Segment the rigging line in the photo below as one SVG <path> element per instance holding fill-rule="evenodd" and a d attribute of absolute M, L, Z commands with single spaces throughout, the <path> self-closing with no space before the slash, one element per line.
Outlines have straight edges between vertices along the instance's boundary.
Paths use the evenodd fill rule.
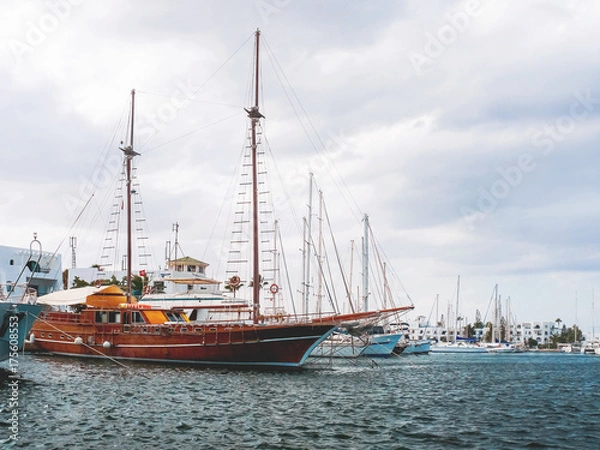
<path fill-rule="evenodd" d="M 269 50 L 268 54 L 272 56 L 275 62 L 274 67 L 279 69 L 289 88 L 292 93 L 317 139 L 324 151 L 323 155 L 314 144 L 296 111 L 295 107 L 291 105 L 298 118 L 301 122 L 303 128 L 315 150 L 320 157 L 330 163 L 357 209 L 355 212 L 347 200 L 343 192 L 340 188 L 335 180 L 333 180 L 336 186 L 350 209 L 357 219 L 359 218 L 361 209 L 335 164 L 334 160 L 329 155 L 325 145 L 312 121 L 306 111 L 278 61 L 265 39 L 265 47 Z M 276 70 L 275 72 L 279 81 L 282 82 Z M 289 95 L 285 94 L 289 102 Z"/>
<path fill-rule="evenodd" d="M 496 287 L 494 286 L 488 305 L 485 316 L 484 315 L 483 322 L 485 326 L 486 322 L 487 316 L 490 311 L 490 308 L 495 296 Z"/>
<path fill-rule="evenodd" d="M 92 193 L 71 225 L 65 234 L 52 255 L 52 259 L 56 255 L 61 247 L 65 241 L 70 232 L 73 228 L 75 224 L 79 219 L 83 213 L 86 209 L 93 197 L 94 197 L 95 193 Z"/>
<path fill-rule="evenodd" d="M 164 146 L 173 142 L 189 136 L 197 132 L 205 129 L 215 125 L 239 115 L 243 112 L 236 112 L 236 113 L 201 127 L 186 133 L 180 136 L 167 141 L 163 143 L 150 148 L 145 150 L 143 154 L 147 154 L 151 151 Z M 143 148 L 145 144 L 140 147 Z"/>
<path fill-rule="evenodd" d="M 136 235 L 136 242 L 138 249 L 137 255 L 138 263 L 140 267 L 142 262 L 147 263 L 147 256 L 140 256 L 140 244 L 145 245 L 142 238 L 146 237 L 148 242 L 149 249 L 145 253 L 150 253 L 150 267 L 157 267 L 155 256 L 155 249 L 150 238 L 151 235 L 149 221 L 145 219 L 147 216 L 141 192 L 141 185 L 137 176 L 137 168 L 136 166 L 135 180 L 137 184 L 136 194 L 139 199 L 139 212 L 136 213 L 138 219 L 143 219 L 139 222 L 140 226 L 135 228 L 141 228 L 141 230 L 137 230 Z"/>
<path fill-rule="evenodd" d="M 282 172 L 279 168 L 277 164 L 276 160 L 273 154 L 272 149 L 268 140 L 265 134 L 263 132 L 264 146 L 268 151 L 271 158 L 272 163 L 277 173 L 280 185 L 289 206 L 292 217 L 297 229 L 297 231 L 300 235 L 302 232 L 302 227 L 301 222 L 292 201 L 290 196 L 285 186 L 285 181 L 282 177 Z"/>
<path fill-rule="evenodd" d="M 103 353 L 82 341 L 81 345 L 82 345 L 98 354 L 103 357 L 128 370 L 132 370 L 128 366 L 119 361 L 112 357 Z M 53 324 L 47 321 L 41 317 L 31 313 L 36 319 L 42 322 L 56 330 L 72 340 L 75 341 L 72 335 L 65 331 L 59 328 Z M 150 378 L 143 374 L 139 374 L 144 377 L 148 379 Z"/>
<path fill-rule="evenodd" d="M 123 108 L 121 116 L 115 125 L 111 139 L 108 139 L 103 148 L 103 152 L 100 159 L 97 160 L 91 173 L 91 174 L 95 174 L 99 173 L 100 168 L 105 166 L 108 158 L 110 154 L 110 150 L 116 138 L 117 132 L 121 125 L 126 114 L 128 107 L 128 102 L 126 102 Z M 90 182 L 95 191 L 98 187 Z M 90 180 L 93 176 L 89 176 L 86 181 Z"/>
<path fill-rule="evenodd" d="M 214 102 L 203 100 L 197 100 L 186 97 L 186 102 L 193 102 L 210 104 L 220 106 L 224 106 L 238 109 L 242 109 L 244 106 L 237 105 L 233 105 L 224 103 Z M 179 99 L 175 96 L 148 92 L 149 91 L 136 90 L 136 94 L 146 94 L 146 95 L 162 97 L 172 99 Z"/>
<path fill-rule="evenodd" d="M 370 224 L 369 225 L 369 232 L 373 245 L 377 251 L 382 253 L 385 261 L 391 261 L 375 237 Z M 410 295 L 403 284 L 399 276 L 392 265 L 390 264 L 388 268 L 394 276 L 402 288 L 407 297 L 414 307 L 414 303 Z"/>
<path fill-rule="evenodd" d="M 116 237 L 119 237 L 119 231 L 121 223 L 121 215 L 118 209 L 115 211 L 114 207 L 119 208 L 116 203 L 117 197 L 117 192 L 123 189 L 124 182 L 125 158 L 124 156 L 120 165 L 120 169 L 113 181 L 112 186 L 112 190 L 107 189 L 103 198 L 99 205 L 95 218 L 98 218 L 103 213 L 102 209 L 108 209 L 108 215 L 107 213 L 104 219 L 105 223 L 104 230 L 103 243 L 98 249 L 98 256 L 97 258 L 101 263 L 105 253 L 104 247 L 111 230 L 111 220 L 115 221 L 115 228 L 114 232 Z M 119 250 L 119 240 L 115 238 L 114 251 L 117 254 Z M 109 208 L 105 206 L 109 201 L 109 198 L 112 193 L 113 203 Z M 115 263 L 113 257 L 113 268 Z M 111 263 L 108 260 L 105 264 Z M 122 197 L 121 202 L 125 201 Z M 114 217 L 113 219 L 113 212 L 115 212 Z"/>
<path fill-rule="evenodd" d="M 328 210 L 324 201 L 323 202 L 323 208 L 327 224 L 330 231 L 331 238 L 334 248 L 339 268 L 342 274 L 342 278 L 346 292 L 349 299 L 350 297 L 350 293 L 348 284 L 344 273 L 339 254 L 333 233 L 330 220 L 328 213 Z M 354 305 L 350 302 L 351 309 L 353 313 L 357 311 L 354 310 Z"/>
<path fill-rule="evenodd" d="M 278 227 L 278 232 L 279 240 L 281 245 L 281 249 L 280 249 L 282 257 L 286 279 L 288 285 L 288 289 L 290 297 L 290 302 L 292 306 L 294 318 L 298 321 L 298 314 L 296 310 L 296 306 L 294 298 L 293 291 L 290 278 L 290 274 L 287 263 L 287 259 L 285 255 L 283 242 L 280 230 Z"/>
<path fill-rule="evenodd" d="M 195 96 L 201 89 L 205 87 L 214 76 L 226 65 L 227 65 L 230 60 L 246 45 L 249 40 L 253 38 L 254 34 L 252 34 L 241 44 L 239 48 L 224 61 L 205 81 L 197 88 L 192 92 L 192 96 Z M 149 142 L 147 142 L 142 145 L 138 148 L 143 148 Z"/>
<path fill-rule="evenodd" d="M 227 190 L 223 198 L 219 212 L 214 222 L 203 256 L 203 261 L 205 258 L 209 247 L 219 223 L 219 220 L 222 214 L 228 198 L 232 194 L 236 179 L 241 176 L 240 174 L 242 169 L 243 163 L 235 165 L 234 172 L 231 177 Z M 227 226 L 223 227 L 224 234 L 221 240 L 222 244 L 221 249 L 221 254 L 224 254 L 226 236 L 229 230 Z M 239 153 L 239 160 L 243 161 L 247 138 L 247 133 Z M 231 219 L 231 213 L 234 207 L 235 202 L 232 200 L 229 204 L 229 210 L 227 216 L 227 224 Z M 216 268 L 216 273 L 219 273 L 222 258 L 219 258 Z M 234 193 L 232 197 L 236 197 Z"/>
<path fill-rule="evenodd" d="M 319 152 L 303 122 L 294 103 L 290 97 L 284 85 L 277 69 L 278 65 L 279 64 L 275 64 L 273 60 L 275 57 L 273 53 L 265 42 L 265 45 L 269 51 L 268 52 L 269 59 L 275 70 L 274 69 L 275 74 L 292 109 L 297 118 L 301 125 L 311 145 L 318 154 Z"/>
<path fill-rule="evenodd" d="M 383 269 L 384 261 L 389 261 L 382 249 L 375 238 L 372 228 L 370 224 L 368 224 L 369 234 L 378 262 L 380 266 L 381 273 L 383 273 Z M 404 287 L 404 286 L 394 270 L 390 263 L 386 268 L 390 270 L 400 284 L 410 302 L 412 306 L 414 306 L 414 302 Z M 387 290 L 388 291 L 391 303 L 395 306 L 394 298 L 391 291 L 391 289 L 388 285 Z M 385 259 L 380 256 L 383 254 Z M 386 289 L 386 287 L 383 288 Z"/>
<path fill-rule="evenodd" d="M 124 172 L 125 160 L 124 157 L 120 165 L 121 170 L 117 172 L 116 176 L 111 184 L 111 189 L 106 189 L 104 197 L 101 202 L 97 202 L 98 206 L 97 210 L 93 218 L 92 223 L 96 223 L 104 212 L 103 210 L 106 209 L 106 206 L 112 193 L 112 199 L 116 200 L 116 194 L 120 184 L 122 189 L 124 182 Z M 111 220 L 112 206 L 106 215 L 105 222 L 103 241 L 105 242 L 108 234 L 109 226 Z M 96 256 L 100 263 L 104 252 L 102 244 L 98 250 L 99 255 Z M 118 223 L 119 228 L 121 218 L 119 213 L 118 217 L 114 219 L 119 222 Z M 115 252 L 118 252 L 118 241 L 115 244 Z"/>
<path fill-rule="evenodd" d="M 335 291 L 335 286 L 333 281 L 333 277 L 329 260 L 326 247 L 323 247 L 324 258 L 319 258 L 318 259 L 319 269 L 323 276 L 323 281 L 326 291 L 329 302 L 333 309 L 334 313 L 341 314 L 342 312 L 337 301 L 337 295 Z M 323 266 L 321 259 L 324 259 L 324 264 L 327 269 L 327 274 L 329 278 L 326 278 L 325 270 Z M 330 288 L 329 283 L 332 283 Z M 314 247 L 314 241 L 313 244 Z"/>

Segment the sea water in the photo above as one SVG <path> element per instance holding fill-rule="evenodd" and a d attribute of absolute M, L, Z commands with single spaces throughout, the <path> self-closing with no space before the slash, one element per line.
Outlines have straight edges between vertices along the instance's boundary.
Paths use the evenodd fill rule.
<path fill-rule="evenodd" d="M 519 449 L 523 448 L 600 449 L 600 357 L 583 355 L 524 353 L 520 354 L 436 355 L 403 357 L 381 360 L 318 361 L 309 369 L 298 372 L 211 369 L 186 366 L 128 363 L 123 367 L 112 362 L 33 354 L 20 354 L 17 367 L 27 381 L 20 381 L 16 390 L 18 407 L 14 409 L 15 388 L 6 380 L 0 387 L 0 448 L 5 449 L 176 449 Z"/>

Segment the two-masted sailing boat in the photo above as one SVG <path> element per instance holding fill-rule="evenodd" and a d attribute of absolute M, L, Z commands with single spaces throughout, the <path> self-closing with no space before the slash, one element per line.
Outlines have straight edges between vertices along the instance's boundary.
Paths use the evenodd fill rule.
<path fill-rule="evenodd" d="M 32 329 L 32 338 L 36 346 L 51 353 L 73 356 L 203 364 L 212 365 L 294 367 L 302 366 L 314 348 L 327 338 L 337 325 L 347 317 L 341 316 L 313 319 L 306 317 L 278 321 L 265 319 L 260 310 L 260 283 L 254 283 L 251 312 L 244 319 L 232 320 L 191 321 L 184 313 L 173 309 L 158 308 L 138 303 L 131 295 L 132 280 L 131 253 L 131 161 L 138 154 L 134 150 L 133 122 L 135 91 L 132 91 L 130 131 L 127 145 L 122 148 L 125 158 L 127 182 L 127 287 L 125 292 L 116 286 L 79 288 L 55 293 L 40 298 L 40 302 L 55 306 L 54 310 L 42 313 Z M 263 116 L 259 110 L 259 49 L 260 31 L 255 32 L 255 68 L 253 92 L 254 104 L 246 110 L 251 126 L 253 209 L 253 280 L 260 280 L 257 166 L 257 128 Z"/>

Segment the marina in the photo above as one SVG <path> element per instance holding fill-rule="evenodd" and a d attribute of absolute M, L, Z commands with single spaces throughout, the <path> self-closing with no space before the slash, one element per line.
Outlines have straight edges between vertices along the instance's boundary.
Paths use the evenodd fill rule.
<path fill-rule="evenodd" d="M 0 3 L 3 136 L 0 161 L 0 449 L 79 450 L 305 450 L 590 449 L 600 447 L 600 339 L 597 298 L 600 278 L 599 204 L 600 81 L 597 54 L 600 2 L 505 2 L 326 1 L 314 4 L 276 0 L 101 2 L 50 0 Z"/>
<path fill-rule="evenodd" d="M 132 450 L 155 448 L 302 449 L 345 447 L 356 449 L 457 449 L 474 448 L 497 449 L 542 448 L 568 450 L 595 449 L 600 438 L 598 405 L 600 401 L 600 358 L 586 355 L 539 352 L 507 355 L 433 355 L 420 357 L 380 359 L 373 366 L 367 359 L 339 360 L 333 367 L 317 362 L 302 373 L 243 371 L 136 363 L 122 367 L 105 360 L 86 361 L 65 357 L 49 358 L 33 354 L 19 356 L 19 366 L 27 380 L 20 387 L 20 439 L 15 442 L 3 441 L 3 448 L 86 449 L 126 448 Z M 2 384 L 0 394 L 4 399 L 11 389 Z M 6 414 L 6 403 L 3 399 L 2 408 Z"/>

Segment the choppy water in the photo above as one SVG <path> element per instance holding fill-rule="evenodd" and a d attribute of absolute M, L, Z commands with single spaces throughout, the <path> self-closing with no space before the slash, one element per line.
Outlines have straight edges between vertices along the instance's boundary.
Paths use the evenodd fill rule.
<path fill-rule="evenodd" d="M 19 358 L 19 369 L 30 380 L 19 386 L 18 441 L 11 440 L 11 387 L 4 383 L 0 391 L 0 448 L 63 449 L 295 449 L 501 449 L 535 448 L 600 449 L 600 357 L 558 354 L 480 355 L 435 355 L 384 360 L 372 365 L 365 361 L 349 361 L 298 373 L 218 370 L 193 367 L 130 364 L 127 370 L 110 362 L 25 354 Z"/>

